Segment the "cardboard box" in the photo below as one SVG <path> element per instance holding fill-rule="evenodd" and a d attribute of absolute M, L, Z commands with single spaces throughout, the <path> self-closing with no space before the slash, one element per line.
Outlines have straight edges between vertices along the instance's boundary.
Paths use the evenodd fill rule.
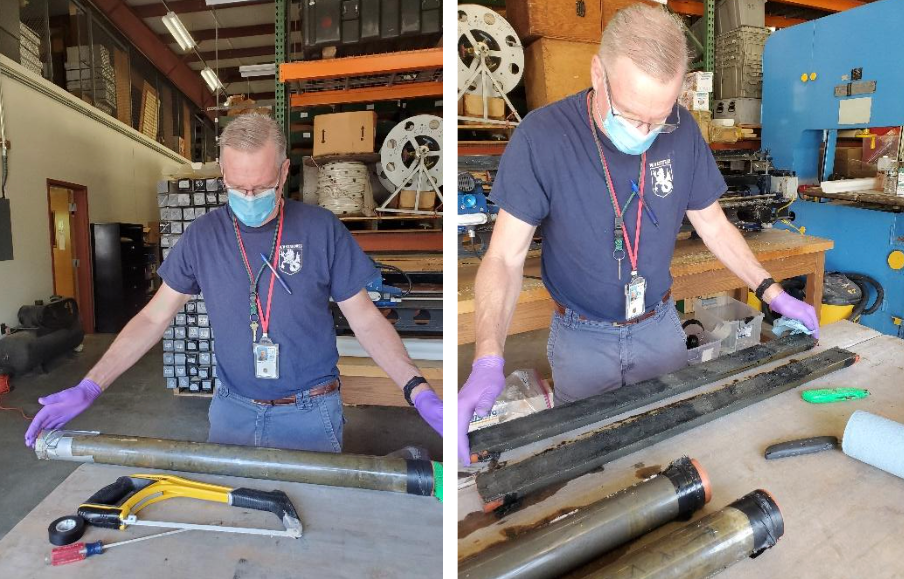
<path fill-rule="evenodd" d="M 372 111 L 352 112 L 316 115 L 314 122 L 314 138 L 313 153 L 315 157 L 324 155 L 374 153 L 375 130 L 377 115 Z"/>
<path fill-rule="evenodd" d="M 710 93 L 713 92 L 713 72 L 690 72 L 685 75 L 683 87 L 683 91 L 704 92 Z"/>
<path fill-rule="evenodd" d="M 679 103 L 690 111 L 709 111 L 710 107 L 709 102 L 710 93 L 704 92 L 684 91 L 679 98 Z"/>
<path fill-rule="evenodd" d="M 737 127 L 728 127 L 715 125 L 711 125 L 710 130 L 710 142 L 715 143 L 735 143 L 740 139 L 741 135 L 740 129 Z"/>
<path fill-rule="evenodd" d="M 690 113 L 699 127 L 702 135 L 705 142 L 709 143 L 710 141 L 711 114 L 709 111 L 690 111 Z"/>
<path fill-rule="evenodd" d="M 862 150 L 860 147 L 837 147 L 835 151 L 835 158 L 833 170 L 834 174 L 847 177 L 852 177 L 856 172 L 854 164 L 861 164 Z"/>
<path fill-rule="evenodd" d="M 436 202 L 436 193 L 433 191 L 420 191 L 419 205 L 418 210 L 427 211 L 433 210 Z M 399 202 L 399 208 L 404 209 L 414 209 L 415 201 L 417 192 L 414 190 L 402 190 L 398 196 Z"/>
<path fill-rule="evenodd" d="M 598 45 L 548 38 L 541 38 L 526 48 L 525 56 L 524 85 L 526 89 L 526 98 L 529 111 L 556 101 L 590 87 L 591 83 L 590 74 L 591 59 L 597 53 Z"/>
<path fill-rule="evenodd" d="M 478 118 L 483 118 L 483 98 L 481 95 L 465 94 L 459 102 L 459 114 L 466 116 Z M 505 101 L 500 97 L 487 97 L 487 111 L 489 119 L 502 120 L 505 118 Z"/>

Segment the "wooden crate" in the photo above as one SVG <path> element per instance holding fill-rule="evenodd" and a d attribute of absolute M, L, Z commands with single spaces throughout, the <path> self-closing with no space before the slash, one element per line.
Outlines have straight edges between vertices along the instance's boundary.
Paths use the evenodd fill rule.
<path fill-rule="evenodd" d="M 582 3 L 584 7 L 584 16 L 578 15 L 578 3 L 573 0 L 507 0 L 506 19 L 510 22 L 524 45 L 529 45 L 541 38 L 555 38 L 587 43 L 596 44 L 600 42 L 604 28 L 618 10 L 638 2 L 654 6 L 659 4 L 650 0 L 586 0 Z"/>
<path fill-rule="evenodd" d="M 590 73 L 591 59 L 597 52 L 598 45 L 551 38 L 541 38 L 526 48 L 524 80 L 528 109 L 532 110 L 561 99 L 591 86 Z"/>
<path fill-rule="evenodd" d="M 518 35 L 524 45 L 528 45 L 541 38 L 557 38 L 586 43 L 599 43 L 603 29 L 602 8 L 603 0 L 588 0 L 584 2 L 585 12 L 583 18 L 577 14 L 577 3 L 573 0 L 506 0 L 506 17 Z"/>

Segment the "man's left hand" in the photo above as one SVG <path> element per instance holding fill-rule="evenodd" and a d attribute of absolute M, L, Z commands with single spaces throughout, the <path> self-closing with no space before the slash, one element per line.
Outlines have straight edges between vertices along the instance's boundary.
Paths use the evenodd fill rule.
<path fill-rule="evenodd" d="M 815 339 L 819 340 L 819 326 L 815 310 L 812 306 L 793 297 L 784 290 L 769 302 L 769 307 L 774 311 L 786 317 L 792 318 L 801 322 L 812 332 Z"/>
<path fill-rule="evenodd" d="M 442 402 L 433 390 L 424 390 L 418 394 L 413 400 L 414 404 L 420 415 L 430 426 L 442 436 L 443 432 L 443 411 Z"/>

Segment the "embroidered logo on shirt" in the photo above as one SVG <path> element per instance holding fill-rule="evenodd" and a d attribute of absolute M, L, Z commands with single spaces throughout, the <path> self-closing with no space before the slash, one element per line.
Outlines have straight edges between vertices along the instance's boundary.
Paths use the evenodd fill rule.
<path fill-rule="evenodd" d="M 670 158 L 649 163 L 650 177 L 652 181 L 652 190 L 654 194 L 660 197 L 666 197 L 672 193 L 673 189 L 673 172 Z"/>
<path fill-rule="evenodd" d="M 288 275 L 293 275 L 299 272 L 302 267 L 302 244 L 294 244 L 292 245 L 282 245 L 279 249 L 279 271 Z"/>

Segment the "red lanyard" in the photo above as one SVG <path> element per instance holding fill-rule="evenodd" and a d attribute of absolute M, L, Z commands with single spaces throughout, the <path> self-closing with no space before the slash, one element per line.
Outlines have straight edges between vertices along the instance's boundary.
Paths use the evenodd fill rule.
<path fill-rule="evenodd" d="M 641 156 L 641 161 L 638 180 L 639 186 L 637 217 L 633 250 L 626 228 L 622 229 L 626 252 L 632 267 L 632 271 L 636 274 L 638 268 L 639 240 L 642 222 L 642 214 L 644 198 L 645 179 L 646 151 Z M 597 147 L 599 155 L 604 171 L 607 188 L 610 194 L 613 207 L 617 218 L 622 222 L 624 221 L 623 214 L 618 202 L 605 155 L 603 149 L 596 133 L 596 126 L 593 119 L 592 110 L 592 93 L 588 92 L 587 101 L 590 129 Z"/>
<path fill-rule="evenodd" d="M 259 295 L 255 290 L 255 296 L 263 333 L 263 336 L 267 336 L 269 327 L 273 288 L 274 288 L 276 275 L 275 271 L 271 271 L 271 278 L 268 293 L 266 313 L 262 307 Z M 235 230 L 246 269 L 249 275 L 249 277 L 253 275 L 240 232 L 236 223 Z M 278 255 L 283 228 L 284 208 L 280 208 L 280 214 L 275 249 L 271 257 Z M 255 287 L 257 282 L 255 280 Z"/>

